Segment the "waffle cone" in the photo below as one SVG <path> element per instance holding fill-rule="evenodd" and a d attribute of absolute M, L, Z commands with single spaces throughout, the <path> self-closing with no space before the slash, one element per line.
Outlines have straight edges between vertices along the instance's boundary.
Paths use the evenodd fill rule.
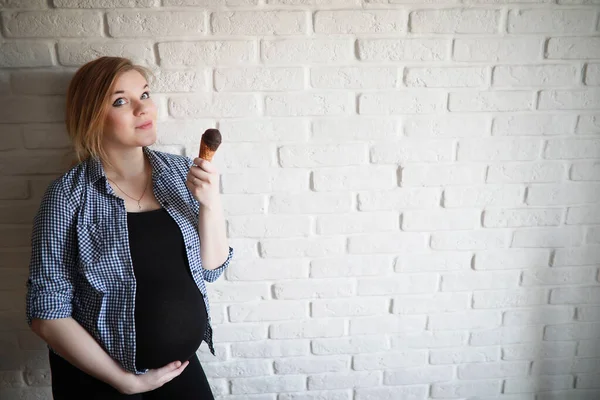
<path fill-rule="evenodd" d="M 199 158 L 201 158 L 210 162 L 211 162 L 213 158 L 216 151 L 212 150 L 206 145 L 204 141 L 202 141 L 200 145 Z"/>

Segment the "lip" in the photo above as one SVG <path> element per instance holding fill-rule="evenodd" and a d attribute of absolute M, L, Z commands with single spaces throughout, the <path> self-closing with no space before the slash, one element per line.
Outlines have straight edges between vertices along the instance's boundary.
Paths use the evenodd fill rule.
<path fill-rule="evenodd" d="M 136 129 L 149 129 L 153 126 L 153 122 L 152 121 L 148 121 L 142 125 L 136 127 Z"/>

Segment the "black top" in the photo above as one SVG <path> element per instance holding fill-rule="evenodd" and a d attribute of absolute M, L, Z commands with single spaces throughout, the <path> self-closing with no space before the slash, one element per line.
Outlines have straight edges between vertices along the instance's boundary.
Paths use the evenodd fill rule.
<path fill-rule="evenodd" d="M 165 209 L 136 213 L 127 213 L 130 248 L 137 287 L 135 311 L 136 343 L 136 365 L 138 369 L 149 369 L 160 368 L 173 361 L 186 361 L 192 357 L 202 342 L 207 324 L 207 313 L 203 297 L 192 277 L 187 259 L 183 237 L 178 226 Z"/>

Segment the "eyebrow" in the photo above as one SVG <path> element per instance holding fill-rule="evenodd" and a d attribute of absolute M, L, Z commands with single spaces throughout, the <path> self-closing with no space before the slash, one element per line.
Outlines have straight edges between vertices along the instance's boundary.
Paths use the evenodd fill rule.
<path fill-rule="evenodd" d="M 126 93 L 122 90 L 118 90 L 114 92 L 113 95 L 117 94 L 121 94 Z M 144 89 L 149 88 L 149 85 L 147 84 L 142 88 Z"/>

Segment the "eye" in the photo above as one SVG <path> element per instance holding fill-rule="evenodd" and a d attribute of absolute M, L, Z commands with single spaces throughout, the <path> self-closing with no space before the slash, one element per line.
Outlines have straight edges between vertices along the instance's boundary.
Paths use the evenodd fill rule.
<path fill-rule="evenodd" d="M 122 98 L 118 98 L 113 104 L 113 106 L 118 107 L 122 106 L 122 105 L 126 104 L 124 99 Z"/>
<path fill-rule="evenodd" d="M 150 98 L 150 93 L 147 91 L 142 94 L 142 99 L 146 99 Z"/>

